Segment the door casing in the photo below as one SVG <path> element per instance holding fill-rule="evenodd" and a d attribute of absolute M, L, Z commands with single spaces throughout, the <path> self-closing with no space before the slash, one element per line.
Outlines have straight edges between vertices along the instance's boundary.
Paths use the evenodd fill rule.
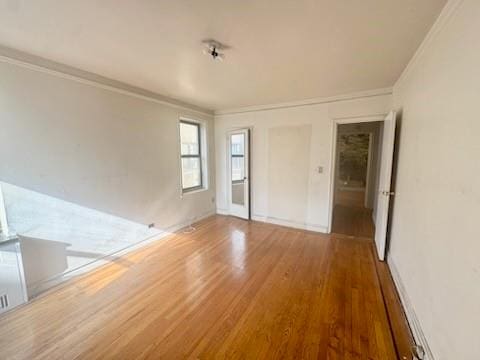
<path fill-rule="evenodd" d="M 337 144 L 338 126 L 342 124 L 350 124 L 370 122 L 386 121 L 388 116 L 393 116 L 395 119 L 395 112 L 392 111 L 388 113 L 371 115 L 372 116 L 353 117 L 337 118 L 333 119 L 331 152 L 330 167 L 330 187 L 328 213 L 328 233 L 331 233 L 332 229 L 333 221 L 334 197 L 335 189 L 336 166 L 337 152 Z M 385 239 L 382 239 L 383 246 L 377 246 L 377 250 L 380 260 L 385 260 Z M 386 191 L 384 188 L 379 191 Z M 390 161 L 390 169 L 391 167 L 391 159 Z M 387 191 L 391 191 L 389 187 Z M 384 195 L 379 194 L 379 197 Z M 392 151 L 392 157 L 393 155 L 393 149 Z M 391 146 L 393 147 L 393 142 Z"/>

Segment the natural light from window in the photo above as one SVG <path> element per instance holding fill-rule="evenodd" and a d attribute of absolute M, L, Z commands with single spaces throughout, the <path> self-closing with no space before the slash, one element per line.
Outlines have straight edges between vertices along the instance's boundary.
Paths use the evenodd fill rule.
<path fill-rule="evenodd" d="M 244 171 L 245 164 L 244 163 L 244 134 L 235 134 L 231 136 L 231 154 L 232 160 L 231 158 L 232 170 L 232 181 L 243 181 L 245 176 Z"/>
<path fill-rule="evenodd" d="M 201 147 L 201 139 L 200 124 L 186 121 L 180 121 L 180 128 L 181 150 L 182 176 L 182 188 L 184 192 L 202 188 L 202 170 Z"/>

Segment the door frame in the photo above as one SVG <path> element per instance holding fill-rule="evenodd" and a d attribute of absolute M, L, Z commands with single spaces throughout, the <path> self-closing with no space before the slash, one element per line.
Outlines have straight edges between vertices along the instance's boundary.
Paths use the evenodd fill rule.
<path fill-rule="evenodd" d="M 388 114 L 388 112 L 386 113 L 363 116 L 348 117 L 334 118 L 333 121 L 331 142 L 330 177 L 330 182 L 328 212 L 328 231 L 329 235 L 332 231 L 335 190 L 336 175 L 337 171 L 336 165 L 337 161 L 337 144 L 338 126 L 344 124 L 352 124 L 372 122 L 383 122 Z"/>
<path fill-rule="evenodd" d="M 247 155 L 246 157 L 248 165 L 247 170 L 248 177 L 247 181 L 248 187 L 247 191 L 248 205 L 248 220 L 252 219 L 252 170 L 251 162 L 252 142 L 253 126 L 243 126 L 239 127 L 228 128 L 226 131 L 226 145 L 227 149 L 226 154 L 226 166 L 227 174 L 226 179 L 227 193 L 228 215 L 234 216 L 231 210 L 232 198 L 232 193 L 231 166 L 231 154 L 230 137 L 231 133 L 237 131 L 248 130 L 248 143 L 246 144 L 248 147 Z"/>

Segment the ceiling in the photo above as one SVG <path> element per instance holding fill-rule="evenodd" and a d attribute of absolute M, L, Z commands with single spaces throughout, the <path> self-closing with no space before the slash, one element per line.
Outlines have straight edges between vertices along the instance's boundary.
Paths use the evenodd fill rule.
<path fill-rule="evenodd" d="M 447 0 L 196 0 L 89 0 L 75 1 L 53 0 L 0 0 L 0 44 L 117 80 L 208 109 L 215 110 L 292 101 L 329 96 L 392 86 L 399 76 L 439 14 Z M 202 53 L 201 40 L 213 38 L 230 46 L 224 62 L 215 62 Z"/>

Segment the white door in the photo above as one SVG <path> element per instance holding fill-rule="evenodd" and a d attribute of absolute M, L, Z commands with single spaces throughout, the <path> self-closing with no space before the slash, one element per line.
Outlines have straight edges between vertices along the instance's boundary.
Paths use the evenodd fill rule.
<path fill-rule="evenodd" d="M 378 195 L 375 220 L 375 241 L 379 258 L 379 259 L 383 261 L 385 257 L 388 217 L 390 197 L 394 194 L 391 191 L 391 180 L 393 160 L 395 134 L 396 120 L 396 113 L 392 111 L 387 116 L 384 121 L 383 132 L 383 139 L 382 146 L 380 170 L 378 190 Z"/>
<path fill-rule="evenodd" d="M 229 172 L 228 181 L 230 208 L 230 215 L 236 216 L 246 219 L 250 219 L 250 192 L 249 169 L 249 129 L 242 129 L 234 131 L 228 133 L 228 154 Z"/>

